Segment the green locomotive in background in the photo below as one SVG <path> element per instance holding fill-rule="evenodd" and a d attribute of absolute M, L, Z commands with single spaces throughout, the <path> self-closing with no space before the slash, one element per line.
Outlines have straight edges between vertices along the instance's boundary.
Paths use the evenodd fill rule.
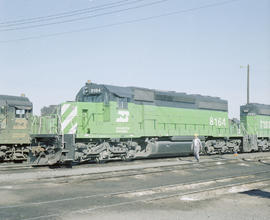
<path fill-rule="evenodd" d="M 31 142 L 30 138 L 32 117 L 32 103 L 24 95 L 20 96 L 16 96 L 0 95 L 0 161 L 22 161 L 26 160 L 28 156 L 29 148 Z"/>
<path fill-rule="evenodd" d="M 209 154 L 235 152 L 266 151 L 270 149 L 270 106 L 255 104 L 241 106 L 241 122 L 228 119 L 228 102 L 216 97 L 192 95 L 170 91 L 163 91 L 132 87 L 123 87 L 107 85 L 103 85 L 87 82 L 79 91 L 74 102 L 65 102 L 58 106 L 53 106 L 53 113 L 37 117 L 33 123 L 32 136 L 33 143 L 31 157 L 31 162 L 35 164 L 49 164 L 75 162 L 95 161 L 116 159 L 178 156 L 192 154 L 191 144 L 194 133 L 199 134 L 204 144 L 204 152 Z"/>
<path fill-rule="evenodd" d="M 251 104 L 247 104 L 240 107 L 240 120 L 244 127 L 243 130 L 243 134 L 245 138 L 248 137 L 250 142 L 253 143 L 248 147 L 250 147 L 249 151 L 266 151 L 270 149 L 270 106 L 268 105 L 252 103 Z"/>

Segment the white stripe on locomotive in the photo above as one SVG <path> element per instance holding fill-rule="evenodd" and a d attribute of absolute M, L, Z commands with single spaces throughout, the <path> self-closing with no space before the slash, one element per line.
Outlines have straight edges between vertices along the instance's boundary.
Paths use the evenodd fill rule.
<path fill-rule="evenodd" d="M 78 109 L 76 105 L 72 111 L 62 123 L 61 126 L 62 131 L 64 131 L 64 130 L 70 123 L 77 115 L 77 109 Z"/>
<path fill-rule="evenodd" d="M 75 134 L 76 133 L 78 124 L 76 124 L 78 123 L 74 124 L 70 130 L 69 130 L 68 134 Z"/>
<path fill-rule="evenodd" d="M 61 115 L 63 115 L 69 107 L 71 105 L 69 104 L 63 104 L 61 108 Z"/>

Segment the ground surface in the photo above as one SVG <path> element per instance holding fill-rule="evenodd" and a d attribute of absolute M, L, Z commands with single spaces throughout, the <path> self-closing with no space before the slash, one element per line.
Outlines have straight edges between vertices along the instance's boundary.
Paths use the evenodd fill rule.
<path fill-rule="evenodd" d="M 151 203 L 145 203 L 134 206 L 127 206 L 119 208 L 113 208 L 92 213 L 75 216 L 66 216 L 66 219 L 79 219 L 83 220 L 88 219 L 116 219 L 120 220 L 129 219 L 140 219 L 149 220 L 153 219 L 162 220 L 173 219 L 171 220 L 190 219 L 198 219 L 202 220 L 207 219 L 229 219 L 244 220 L 269 219 L 270 213 L 270 188 L 249 191 L 244 193 L 240 193 L 225 195 L 209 199 L 194 201 L 182 201 L 178 198 L 176 198 L 166 201 Z"/>
<path fill-rule="evenodd" d="M 257 160 L 261 154 L 250 154 L 245 157 L 251 160 L 244 160 L 230 156 L 232 160 L 216 159 L 209 157 L 203 157 L 200 164 L 194 163 L 192 158 L 186 158 L 179 160 L 175 158 L 164 160 L 137 161 L 133 163 L 125 163 L 122 167 L 123 171 L 119 172 L 121 165 L 117 163 L 107 164 L 89 167 L 57 170 L 49 170 L 45 169 L 30 171 L 30 170 L 11 173 L 0 171 L 0 219 L 6 220 L 43 219 L 123 219 L 227 219 L 269 219 L 270 213 L 270 166 L 266 157 L 263 162 Z M 110 176 L 101 172 L 108 172 L 111 168 Z M 223 186 L 228 187 L 223 190 Z"/>

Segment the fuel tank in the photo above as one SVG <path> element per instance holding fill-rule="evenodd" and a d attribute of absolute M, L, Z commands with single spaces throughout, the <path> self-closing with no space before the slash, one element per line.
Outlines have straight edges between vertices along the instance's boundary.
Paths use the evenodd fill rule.
<path fill-rule="evenodd" d="M 178 156 L 187 156 L 192 154 L 193 152 L 191 148 L 192 141 L 183 141 L 179 142 L 165 141 L 155 141 L 157 142 L 152 142 L 147 144 L 146 151 L 147 157 L 159 157 Z"/>

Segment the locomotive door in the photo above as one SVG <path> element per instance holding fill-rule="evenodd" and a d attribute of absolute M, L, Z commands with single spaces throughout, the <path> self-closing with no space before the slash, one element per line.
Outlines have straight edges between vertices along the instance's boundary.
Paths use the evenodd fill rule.
<path fill-rule="evenodd" d="M 82 109 L 82 128 L 85 134 L 90 134 L 90 119 L 88 111 L 88 109 Z"/>

